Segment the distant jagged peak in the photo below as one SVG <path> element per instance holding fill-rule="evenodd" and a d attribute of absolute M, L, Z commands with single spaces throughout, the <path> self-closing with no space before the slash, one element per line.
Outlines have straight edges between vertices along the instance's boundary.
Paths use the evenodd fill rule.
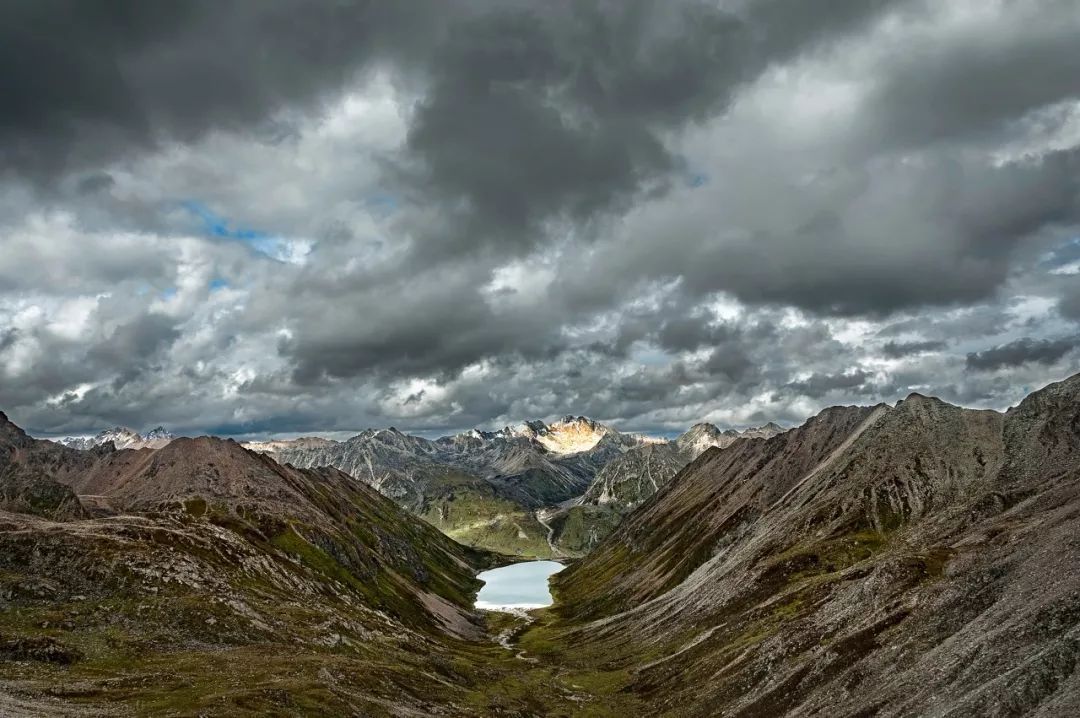
<path fill-rule="evenodd" d="M 149 441 L 160 439 L 172 439 L 176 437 L 164 427 L 160 425 L 142 435 L 142 439 Z"/>
<path fill-rule="evenodd" d="M 315 449 L 326 448 L 339 442 L 322 437 L 311 436 L 292 439 L 272 439 L 261 441 L 252 441 L 242 442 L 241 446 L 249 450 L 261 453 L 274 453 L 286 450 Z"/>
<path fill-rule="evenodd" d="M 610 429 L 604 425 L 589 418 L 581 415 L 576 416 L 569 414 L 563 417 L 549 426 L 552 428 L 566 426 L 582 426 L 591 428 L 595 430 L 602 430 L 609 431 Z"/>
<path fill-rule="evenodd" d="M 676 445 L 683 449 L 692 450 L 694 454 L 700 454 L 709 448 L 716 447 L 723 448 L 742 438 L 769 438 L 783 432 L 783 428 L 773 422 L 768 423 L 759 427 L 753 427 L 740 431 L 730 428 L 722 431 L 713 424 L 706 422 L 700 422 L 675 439 Z"/>
<path fill-rule="evenodd" d="M 104 430 L 93 436 L 71 436 L 58 439 L 55 441 L 70 448 L 81 450 L 90 450 L 110 443 L 117 449 L 161 448 L 171 442 L 176 437 L 161 425 L 143 434 L 129 427 L 117 426 L 110 429 Z"/>
<path fill-rule="evenodd" d="M 587 451 L 593 448 L 607 435 L 616 433 L 613 429 L 593 420 L 583 416 L 566 415 L 561 419 L 548 424 L 540 420 L 527 421 L 503 430 L 506 435 L 532 439 L 554 454 L 571 454 Z"/>

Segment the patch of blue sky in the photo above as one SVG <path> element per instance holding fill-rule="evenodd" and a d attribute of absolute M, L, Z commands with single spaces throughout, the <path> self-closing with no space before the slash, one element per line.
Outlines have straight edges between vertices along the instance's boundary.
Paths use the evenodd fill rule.
<path fill-rule="evenodd" d="M 709 183 L 709 178 L 707 174 L 700 172 L 690 172 L 685 180 L 687 185 L 692 188 L 699 188 Z"/>
<path fill-rule="evenodd" d="M 201 221 L 203 230 L 208 236 L 244 242 L 256 251 L 278 261 L 288 262 L 297 260 L 297 252 L 292 241 L 255 229 L 234 226 L 231 221 L 210 209 L 205 203 L 195 200 L 185 200 L 180 205 Z"/>
<path fill-rule="evenodd" d="M 631 361 L 646 366 L 668 366 L 672 361 L 672 357 L 664 351 L 650 347 L 641 347 L 632 350 L 630 356 Z"/>
<path fill-rule="evenodd" d="M 397 196 L 387 193 L 380 192 L 369 195 L 365 202 L 365 207 L 374 215 L 382 218 L 393 214 L 400 208 L 400 201 Z"/>
<path fill-rule="evenodd" d="M 1080 273 L 1080 235 L 1064 242 L 1056 248 L 1042 256 L 1041 267 L 1052 274 L 1071 274 Z"/>
<path fill-rule="evenodd" d="M 229 288 L 229 282 L 223 278 L 219 277 L 214 277 L 208 284 L 208 289 L 212 292 L 214 292 Z"/>

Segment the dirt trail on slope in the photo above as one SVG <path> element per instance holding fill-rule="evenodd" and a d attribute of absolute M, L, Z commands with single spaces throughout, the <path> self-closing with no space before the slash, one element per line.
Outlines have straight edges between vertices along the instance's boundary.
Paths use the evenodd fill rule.
<path fill-rule="evenodd" d="M 547 541 L 554 557 L 557 558 L 565 558 L 565 555 L 553 542 L 554 530 L 547 522 L 544 513 L 547 509 L 539 509 L 534 513 L 538 522 L 547 532 Z"/>

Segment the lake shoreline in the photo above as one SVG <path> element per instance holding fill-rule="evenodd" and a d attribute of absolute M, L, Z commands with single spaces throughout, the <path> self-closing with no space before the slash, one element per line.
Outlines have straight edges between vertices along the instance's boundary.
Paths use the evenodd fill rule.
<path fill-rule="evenodd" d="M 549 581 L 551 576 L 566 567 L 561 561 L 539 560 L 515 563 L 481 572 L 476 578 L 484 582 L 477 595 L 474 604 L 475 610 L 496 611 L 516 613 L 548 607 L 553 604 L 554 599 L 550 591 Z"/>

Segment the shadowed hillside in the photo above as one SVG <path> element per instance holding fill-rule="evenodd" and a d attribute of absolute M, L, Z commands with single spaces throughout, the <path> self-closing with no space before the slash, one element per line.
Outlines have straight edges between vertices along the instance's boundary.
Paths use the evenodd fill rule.
<path fill-rule="evenodd" d="M 1080 655 L 1080 472 L 1080 375 L 1038 391 L 1005 414 L 964 409 L 915 394 L 894 406 L 829 408 L 799 428 L 766 440 L 709 450 L 633 514 L 590 555 L 555 577 L 558 601 L 546 624 L 527 633 L 521 643 L 567 664 L 604 666 L 615 687 L 646 699 L 652 715 L 782 715 L 1068 715 L 1080 708 L 1080 685 L 1074 672 Z"/>

